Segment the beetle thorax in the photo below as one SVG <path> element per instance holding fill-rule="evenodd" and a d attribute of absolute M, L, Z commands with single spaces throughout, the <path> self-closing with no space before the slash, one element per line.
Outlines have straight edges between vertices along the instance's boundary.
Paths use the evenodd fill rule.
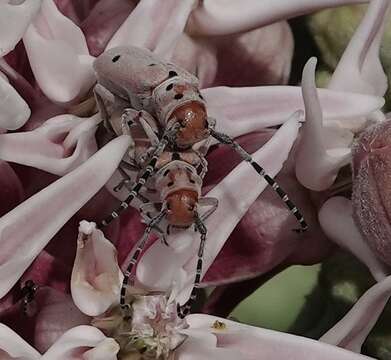
<path fill-rule="evenodd" d="M 178 160 L 170 163 L 158 171 L 156 178 L 155 188 L 159 191 L 161 199 L 167 210 L 167 217 L 168 223 L 172 225 L 185 227 L 189 226 L 193 223 L 197 209 L 198 199 L 201 193 L 202 180 L 198 175 L 194 167 L 182 161 Z"/>

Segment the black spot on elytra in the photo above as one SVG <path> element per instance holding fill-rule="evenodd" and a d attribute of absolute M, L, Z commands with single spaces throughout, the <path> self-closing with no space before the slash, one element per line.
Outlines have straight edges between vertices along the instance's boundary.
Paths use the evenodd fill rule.
<path fill-rule="evenodd" d="M 199 96 L 203 101 L 204 99 L 204 98 L 200 93 Z"/>
<path fill-rule="evenodd" d="M 176 160 L 180 160 L 180 156 L 177 152 L 173 152 L 172 155 L 171 160 L 172 158 L 172 161 Z"/>
<path fill-rule="evenodd" d="M 113 63 L 118 61 L 120 57 L 120 55 L 117 55 L 113 57 L 112 60 Z"/>
<path fill-rule="evenodd" d="M 173 86 L 173 84 L 169 84 L 166 88 L 166 91 L 168 91 L 172 90 Z"/>
<path fill-rule="evenodd" d="M 169 71 L 169 75 L 170 79 L 172 77 L 178 76 L 177 72 L 173 71 Z"/>
<path fill-rule="evenodd" d="M 171 181 L 166 185 L 169 187 L 173 186 L 175 184 L 173 183 L 175 182 Z"/>
<path fill-rule="evenodd" d="M 155 66 L 157 64 L 151 63 L 153 64 L 149 64 L 148 66 Z"/>
<path fill-rule="evenodd" d="M 163 176 L 167 176 L 169 174 L 170 170 L 166 170 L 163 174 Z"/>
<path fill-rule="evenodd" d="M 184 95 L 179 93 L 180 94 L 176 94 L 174 97 L 174 99 L 178 100 L 183 98 Z"/>

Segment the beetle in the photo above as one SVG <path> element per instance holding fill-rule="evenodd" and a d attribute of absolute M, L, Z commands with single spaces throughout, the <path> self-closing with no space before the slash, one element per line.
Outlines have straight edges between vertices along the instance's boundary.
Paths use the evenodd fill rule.
<path fill-rule="evenodd" d="M 35 282 L 31 280 L 27 280 L 21 289 L 22 299 L 22 310 L 24 315 L 29 316 L 33 316 L 35 312 L 35 310 L 32 305 L 33 301 L 34 301 L 35 295 L 38 289 L 38 285 L 34 283 Z"/>
<path fill-rule="evenodd" d="M 105 226 L 120 215 L 140 193 L 154 174 L 159 171 L 159 162 L 167 147 L 174 153 L 198 153 L 202 159 L 206 153 L 211 137 L 235 150 L 243 160 L 249 163 L 254 169 L 272 188 L 282 200 L 300 224 L 300 229 L 294 229 L 298 232 L 306 231 L 309 227 L 301 213 L 274 179 L 231 137 L 215 130 L 216 121 L 207 115 L 206 103 L 200 91 L 198 79 L 187 71 L 169 62 L 160 59 L 147 49 L 132 46 L 111 48 L 100 55 L 93 64 L 97 80 L 94 90 L 97 105 L 107 131 L 117 135 L 124 134 L 132 135 L 132 127 L 141 127 L 152 145 L 143 156 L 144 165 L 137 173 L 137 177 L 133 186 L 129 187 L 129 194 L 113 212 L 101 222 L 101 227 Z M 206 237 L 206 230 L 199 217 L 192 213 L 196 200 L 195 194 L 185 193 L 183 191 L 179 194 L 172 193 L 171 199 L 164 199 L 164 206 L 159 214 L 150 219 L 144 235 L 140 241 L 141 246 L 137 247 L 131 261 L 136 262 L 148 235 L 166 215 L 174 226 L 188 227 L 193 222 L 201 234 L 202 247 Z M 200 281 L 201 275 L 203 248 L 200 247 L 195 285 Z M 132 142 L 128 154 L 129 159 L 134 159 L 137 151 L 136 141 Z M 121 298 L 125 296 L 125 291 L 123 286 Z M 174 206 L 170 209 L 166 209 L 169 204 Z"/>

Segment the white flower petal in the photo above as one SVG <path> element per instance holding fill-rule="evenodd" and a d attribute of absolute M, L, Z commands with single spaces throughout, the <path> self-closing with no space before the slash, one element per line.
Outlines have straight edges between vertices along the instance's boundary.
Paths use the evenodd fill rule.
<path fill-rule="evenodd" d="M 177 42 L 182 33 L 190 13 L 195 4 L 195 0 L 166 0 L 163 2 L 159 0 L 141 0 L 136 7 L 114 35 L 107 45 L 106 50 L 118 46 L 129 45 L 143 47 L 153 50 L 156 50 L 159 55 L 170 59 Z"/>
<path fill-rule="evenodd" d="M 81 95 L 90 88 L 95 80 L 92 64 L 94 57 L 90 56 L 88 50 L 85 38 L 81 30 L 69 19 L 61 14 L 52 0 L 43 0 L 40 12 L 27 30 L 23 39 L 32 70 L 37 81 L 40 87 L 47 97 L 56 102 L 66 103 Z"/>
<path fill-rule="evenodd" d="M 337 148 L 331 148 L 331 144 L 326 141 L 329 140 L 334 142 L 335 134 L 326 138 L 323 122 L 322 110 L 317 93 L 315 82 L 315 78 L 316 58 L 311 58 L 305 66 L 303 71 L 302 88 L 306 114 L 306 120 L 302 128 L 300 142 L 297 153 L 296 168 L 295 166 L 297 179 L 306 187 L 312 190 L 319 191 L 329 188 L 334 182 L 341 167 L 348 164 L 351 158 L 350 146 L 353 139 L 353 133 L 347 137 L 345 143 L 343 142 L 344 138 L 342 135 L 340 143 Z M 335 128 L 335 133 L 338 133 L 339 128 Z M 342 128 L 340 132 L 345 132 Z"/>
<path fill-rule="evenodd" d="M 379 317 L 391 295 L 391 277 L 389 276 L 366 291 L 349 312 L 335 325 L 327 333 L 322 336 L 319 340 L 329 344 L 337 345 L 356 352 L 360 352 L 363 343 L 369 334 Z"/>
<path fill-rule="evenodd" d="M 4 160 L 21 164 L 33 167 L 58 175 L 64 175 L 89 159 L 92 154 L 96 152 L 97 148 L 95 137 L 95 132 L 98 124 L 101 120 L 100 115 L 95 115 L 89 118 L 82 118 L 69 114 L 65 114 L 54 117 L 48 120 L 41 126 L 31 131 L 26 132 L 10 133 L 0 135 L 0 158 Z"/>
<path fill-rule="evenodd" d="M 261 130 L 266 127 L 282 124 L 293 112 L 304 108 L 301 88 L 292 86 L 261 86 L 257 87 L 239 87 L 235 88 L 223 87 L 217 87 L 206 89 L 201 91 L 207 102 L 208 115 L 217 119 L 216 127 L 218 131 L 225 132 L 234 137 Z M 356 119 L 367 115 L 381 108 L 384 103 L 384 98 L 352 93 L 346 93 L 324 89 L 318 89 L 318 95 L 326 124 L 331 120 Z"/>
<path fill-rule="evenodd" d="M 386 77 L 379 59 L 379 50 L 384 29 L 384 23 L 390 8 L 390 0 L 372 0 L 364 17 L 345 50 L 343 55 L 338 64 L 328 85 L 328 88 L 341 91 L 346 91 L 383 96 L 388 86 Z"/>
<path fill-rule="evenodd" d="M 2 57 L 12 50 L 20 40 L 24 34 L 28 26 L 39 10 L 41 4 L 41 0 L 36 0 L 32 1 L 28 0 L 22 1 L 4 1 L 0 2 L 0 57 Z"/>
<path fill-rule="evenodd" d="M 17 334 L 12 330 L 3 324 L 0 323 L 0 356 L 2 360 L 10 360 L 15 359 L 32 360 L 41 359 L 41 354 L 40 354 Z"/>
<path fill-rule="evenodd" d="M 89 360 L 117 360 L 116 354 L 119 352 L 119 346 L 113 339 L 105 337 L 105 336 L 101 331 L 96 328 L 91 326 L 82 325 L 77 327 L 70 329 L 53 344 L 51 348 L 42 356 L 41 360 L 70 360 L 70 354 L 74 353 L 77 357 L 72 357 L 72 359 Z M 76 355 L 76 350 L 79 354 L 79 356 Z M 94 348 L 92 349 L 86 349 L 84 348 Z"/>
<path fill-rule="evenodd" d="M 117 257 L 117 252 L 113 244 L 108 241 L 100 230 L 96 229 L 95 224 L 84 221 L 80 222 L 77 251 L 71 279 L 71 289 L 72 297 L 77 307 L 84 313 L 90 316 L 97 316 L 103 313 L 114 303 L 118 302 L 123 276 L 118 264 Z"/>
<path fill-rule="evenodd" d="M 78 168 L 56 181 L 15 208 L 0 219 L 0 246 L 2 250 L 0 256 L 0 297 L 4 296 L 15 283 L 40 252 L 63 225 L 106 183 L 117 167 L 130 143 L 128 136 L 120 136 L 109 143 Z"/>
<path fill-rule="evenodd" d="M 373 358 L 357 354 L 353 352 L 323 343 L 312 339 L 276 331 L 259 328 L 208 315 L 200 314 L 195 314 L 185 317 L 192 330 L 197 329 L 202 330 L 208 333 L 214 333 L 217 338 L 217 345 L 219 349 L 224 349 L 239 352 L 244 360 L 269 360 L 274 359 L 305 360 L 368 360 Z M 221 322 L 225 325 L 224 329 L 219 330 L 212 328 L 215 321 Z"/>
<path fill-rule="evenodd" d="M 359 230 L 355 224 L 352 217 L 352 205 L 350 200 L 343 197 L 333 197 L 324 203 L 319 212 L 319 222 L 323 230 L 328 237 L 342 247 L 347 249 L 365 264 L 369 269 L 376 280 L 379 281 L 385 278 L 387 274 L 386 266 L 379 261 L 361 235 Z"/>
<path fill-rule="evenodd" d="M 206 195 L 219 199 L 219 205 L 217 209 L 205 222 L 208 232 L 205 246 L 203 274 L 207 271 L 232 231 L 251 205 L 263 191 L 267 185 L 247 162 L 243 162 L 238 166 Z M 170 235 L 169 240 L 170 246 L 168 247 L 158 242 L 154 243 L 146 252 L 141 259 L 137 269 L 137 277 L 144 285 L 165 289 L 170 288 L 178 273 L 181 277 L 184 270 L 187 274 L 187 287 L 176 300 L 182 303 L 187 300 L 194 280 L 199 242 L 199 234 L 188 229 Z M 275 134 L 272 139 L 259 150 L 253 154 L 255 161 L 262 165 L 271 176 L 275 176 L 281 168 L 289 153 L 298 133 L 300 113 L 295 113 Z M 175 277 L 169 279 L 168 273 Z"/>
<path fill-rule="evenodd" d="M 17 129 L 24 125 L 30 117 L 31 113 L 30 109 L 28 105 L 24 100 L 11 85 L 10 85 L 5 76 L 0 76 L 0 128 L 11 130 Z"/>
<path fill-rule="evenodd" d="M 237 33 L 250 30 L 282 20 L 312 12 L 325 8 L 336 6 L 365 2 L 365 0 L 265 0 L 261 1 L 257 0 L 244 0 L 240 1 L 232 0 L 203 0 L 193 13 L 189 21 L 188 29 L 191 33 L 199 35 L 223 35 Z"/>

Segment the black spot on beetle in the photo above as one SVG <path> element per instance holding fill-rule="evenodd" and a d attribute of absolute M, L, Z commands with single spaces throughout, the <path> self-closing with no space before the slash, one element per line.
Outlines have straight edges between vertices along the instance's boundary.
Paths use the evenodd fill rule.
<path fill-rule="evenodd" d="M 175 182 L 171 181 L 166 185 L 169 187 L 173 186 L 175 184 L 173 183 Z"/>
<path fill-rule="evenodd" d="M 169 71 L 169 75 L 170 79 L 172 77 L 178 76 L 177 72 L 173 71 Z"/>
<path fill-rule="evenodd" d="M 169 84 L 166 88 L 166 91 L 168 91 L 172 90 L 173 86 L 173 84 Z"/>
<path fill-rule="evenodd" d="M 151 64 L 147 65 L 149 66 L 155 66 L 157 64 L 153 63 Z"/>
<path fill-rule="evenodd" d="M 177 152 L 173 152 L 172 155 L 171 160 L 172 158 L 172 161 L 176 160 L 180 160 L 181 159 L 179 154 Z"/>
<path fill-rule="evenodd" d="M 195 181 L 193 179 L 189 179 L 189 181 L 191 184 L 195 184 Z"/>
<path fill-rule="evenodd" d="M 118 61 L 120 57 L 120 55 L 117 55 L 113 57 L 112 60 L 113 63 Z"/>
<path fill-rule="evenodd" d="M 178 100 L 183 98 L 184 95 L 182 94 L 176 94 L 174 97 L 174 99 Z"/>
<path fill-rule="evenodd" d="M 200 93 L 199 95 L 200 99 L 204 100 L 204 98 Z"/>
<path fill-rule="evenodd" d="M 169 174 L 170 170 L 167 169 L 163 174 L 163 176 L 167 176 Z"/>

